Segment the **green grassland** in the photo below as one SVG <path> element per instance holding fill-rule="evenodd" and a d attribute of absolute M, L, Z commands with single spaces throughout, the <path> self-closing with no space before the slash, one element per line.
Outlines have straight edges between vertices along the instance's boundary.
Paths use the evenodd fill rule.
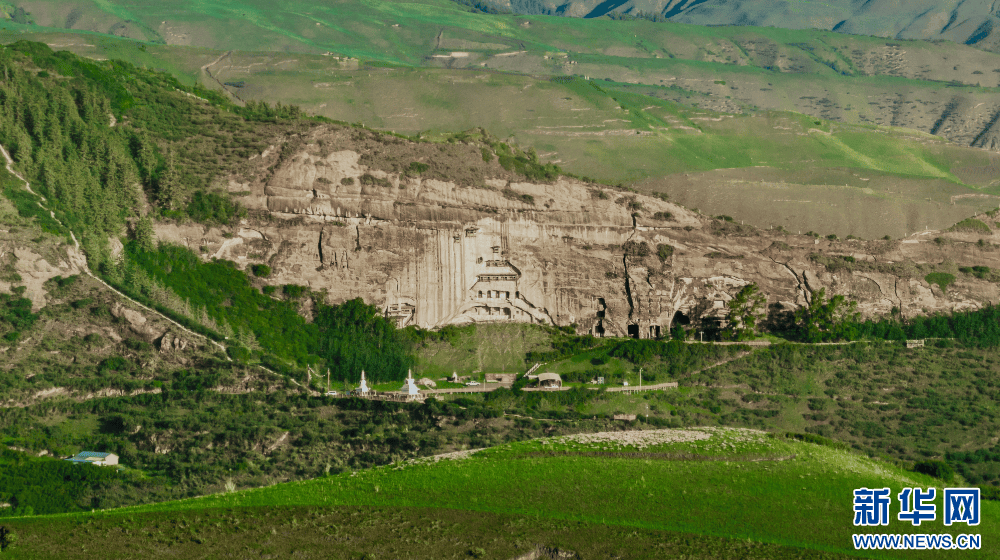
<path fill-rule="evenodd" d="M 506 324 L 502 325 L 478 325 L 459 328 L 449 327 L 435 340 L 427 340 L 422 343 L 418 353 L 418 361 L 414 374 L 435 379 L 456 372 L 462 376 L 474 373 L 500 373 L 504 372 L 521 373 L 525 370 L 524 357 L 528 352 L 549 346 L 550 334 L 533 325 L 523 324 Z"/>
<path fill-rule="evenodd" d="M 989 154 L 911 129 L 930 130 L 946 120 L 943 111 L 952 102 L 971 107 L 991 100 L 1000 76 L 975 69 L 996 67 L 997 55 L 946 43 L 896 41 L 807 30 L 705 27 L 637 21 L 475 14 L 448 0 L 283 4 L 281 8 L 250 2 L 227 5 L 180 2 L 123 5 L 78 0 L 37 4 L 34 27 L 5 22 L 0 41 L 32 36 L 89 57 L 125 59 L 137 65 L 169 71 L 183 82 L 225 90 L 232 101 L 265 100 L 297 104 L 310 113 L 435 140 L 476 126 L 535 149 L 548 161 L 578 175 L 667 193 L 683 204 L 765 225 L 779 224 L 793 230 L 815 229 L 810 221 L 821 220 L 824 231 L 868 237 L 903 236 L 922 226 L 943 228 L 995 203 L 991 198 L 953 198 L 968 194 L 1000 194 Z M 901 63 L 878 62 L 885 49 L 904 48 L 909 58 Z M 106 34 L 112 20 L 126 23 L 115 32 L 134 41 Z M 873 122 L 890 122 L 910 129 L 878 127 Z M 64 28 L 71 12 L 76 14 L 71 32 Z"/>
<path fill-rule="evenodd" d="M 18 546 L 8 549 L 10 557 L 24 556 L 27 549 L 33 559 L 91 558 L 95 545 L 79 543 L 99 542 L 102 553 L 157 558 L 167 555 L 194 559 L 206 555 L 206 544 L 211 543 L 211 553 L 220 557 L 256 555 L 289 556 L 351 560 L 364 557 L 457 558 L 512 558 L 538 550 L 545 553 L 561 550 L 575 552 L 580 558 L 646 558 L 681 557 L 692 560 L 772 560 L 803 559 L 840 560 L 848 556 L 743 540 L 523 516 L 434 508 L 348 506 L 332 508 L 302 507 L 240 508 L 141 514 L 126 517 L 44 519 L 35 521 L 19 520 L 17 524 Z M 70 535 L 78 549 L 70 550 L 57 540 L 46 538 L 46 532 Z M 151 535 L 142 541 L 125 537 L 140 531 Z"/>
<path fill-rule="evenodd" d="M 853 526 L 852 491 L 856 488 L 944 487 L 941 481 L 870 460 L 847 451 L 809 443 L 770 438 L 760 432 L 732 429 L 689 429 L 703 440 L 644 444 L 552 438 L 515 443 L 482 451 L 462 460 L 407 463 L 309 481 L 66 518 L 10 520 L 4 524 L 25 536 L 11 553 L 16 558 L 38 552 L 51 555 L 68 548 L 39 540 L 47 527 L 66 524 L 74 527 L 74 549 L 104 533 L 109 522 L 125 523 L 129 530 L 118 536 L 143 547 L 161 546 L 144 515 L 198 510 L 198 521 L 187 521 L 190 537 L 201 539 L 227 516 L 253 511 L 242 508 L 311 508 L 314 515 L 330 508 L 366 506 L 376 508 L 443 508 L 574 524 L 599 524 L 642 531 L 667 531 L 733 539 L 719 542 L 725 555 L 734 555 L 738 541 L 756 541 L 820 552 L 879 558 L 914 557 L 912 551 L 863 554 L 852 549 L 850 534 L 860 532 L 885 532 L 886 528 L 860 529 Z M 989 543 L 997 537 L 997 503 L 982 501 L 982 523 L 973 530 L 982 535 L 985 550 L 968 552 L 969 557 L 990 557 Z M 944 527 L 939 519 L 916 528 L 904 522 L 889 523 L 893 533 L 972 533 L 966 526 Z M 512 537 L 499 542 L 475 539 L 471 546 L 483 548 L 482 557 L 504 558 L 512 543 L 519 549 L 531 542 L 511 543 L 520 533 L 515 524 Z M 406 534 L 387 534 L 388 553 L 401 556 L 426 544 L 409 529 Z M 538 544 L 568 548 L 565 536 L 557 534 Z M 654 551 L 630 550 L 621 557 L 653 557 Z M 342 534 L 336 526 L 326 527 L 327 537 Z M 916 555 L 929 558 L 946 555 L 940 551 Z M 161 519 L 185 519 L 191 514 Z"/>
<path fill-rule="evenodd" d="M 863 75 L 874 73 L 853 59 L 852 51 L 885 46 L 886 39 L 845 35 L 822 31 L 735 27 L 712 28 L 674 23 L 656 24 L 645 21 L 612 21 L 605 19 L 574 19 L 540 16 L 490 15 L 472 13 L 465 7 L 446 0 L 409 0 L 319 3 L 306 0 L 283 3 L 279 6 L 258 0 L 224 4 L 185 0 L 125 4 L 87 0 L 59 0 L 47 2 L 21 2 L 32 14 L 35 26 L 20 26 L 8 20 L 4 25 L 14 29 L 108 33 L 114 22 L 126 23 L 126 29 L 114 29 L 117 35 L 152 43 L 181 44 L 225 50 L 319 53 L 330 51 L 347 56 L 418 65 L 430 54 L 450 50 L 488 53 L 516 49 L 551 53 L 572 52 L 616 58 L 685 60 L 833 75 Z M 947 43 L 897 41 L 915 54 L 945 54 L 989 60 L 993 55 L 969 47 Z M 968 83 L 995 81 L 995 77 L 973 74 L 967 69 Z M 936 78 L 945 81 L 955 79 L 950 68 Z"/>

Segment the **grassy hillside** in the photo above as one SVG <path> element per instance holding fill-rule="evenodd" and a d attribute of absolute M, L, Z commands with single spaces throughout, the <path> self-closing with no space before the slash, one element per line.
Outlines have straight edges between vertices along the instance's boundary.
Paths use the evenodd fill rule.
<path fill-rule="evenodd" d="M 415 558 L 511 558 L 536 551 L 549 557 L 561 549 L 577 553 L 580 557 L 661 558 L 666 555 L 698 560 L 780 560 L 806 558 L 832 560 L 850 556 L 801 550 L 793 547 L 717 537 L 513 515 L 434 508 L 344 506 L 335 508 L 293 507 L 247 508 L 131 515 L 127 520 L 120 518 L 47 520 L 34 526 L 19 522 L 15 529 L 19 543 L 8 551 L 12 557 L 17 549 L 30 550 L 31 558 L 74 558 L 76 551 L 40 544 L 42 530 L 75 535 L 92 534 L 95 540 L 103 540 L 100 550 L 127 553 L 138 550 L 147 558 L 159 558 L 162 553 L 194 558 L 205 553 L 209 542 L 212 552 L 220 555 L 261 554 L 284 556 L 293 554 L 338 559 L 355 559 L 368 555 L 395 556 L 407 554 Z M 149 545 L 123 538 L 125 531 L 148 530 L 161 553 Z"/>
<path fill-rule="evenodd" d="M 944 39 L 995 51 L 996 39 L 988 22 L 995 16 L 994 6 L 943 3 L 926 0 L 909 2 L 905 5 L 887 2 L 851 2 L 847 0 L 836 0 L 819 4 L 806 0 L 775 2 L 727 2 L 723 0 L 688 2 L 681 0 L 628 0 L 612 3 L 600 2 L 596 0 L 572 0 L 568 2 L 549 0 L 487 0 L 477 3 L 462 0 L 461 4 L 473 4 L 485 10 L 493 9 L 528 14 L 544 14 L 592 18 L 604 16 L 627 20 L 639 18 L 655 21 L 669 21 L 707 25 L 748 25 L 797 29 L 831 29 L 839 32 L 895 38 Z"/>
<path fill-rule="evenodd" d="M 597 554 L 600 545 L 575 533 L 585 523 L 636 530 L 637 544 L 646 546 L 649 530 L 699 534 L 718 557 L 759 557 L 773 551 L 776 558 L 810 552 L 810 558 L 839 553 L 881 558 L 910 557 L 912 552 L 869 554 L 853 552 L 850 534 L 881 531 L 854 528 L 851 494 L 858 487 L 944 486 L 940 481 L 822 445 L 766 437 L 763 433 L 745 430 L 698 428 L 680 431 L 611 433 L 604 437 L 580 436 L 527 441 L 438 462 L 407 463 L 303 482 L 78 517 L 7 521 L 4 525 L 20 535 L 11 557 L 46 557 L 72 553 L 67 542 L 41 538 L 56 525 L 73 531 L 72 548 L 77 551 L 108 535 L 111 522 L 127 523 L 115 540 L 154 554 L 156 548 L 175 539 L 200 541 L 213 548 L 207 539 L 224 520 L 253 515 L 258 534 L 287 524 L 281 507 L 309 508 L 303 520 L 289 520 L 313 525 L 326 539 L 354 537 L 353 531 L 326 520 L 327 516 L 375 508 L 377 520 L 391 514 L 403 532 L 388 532 L 377 552 L 398 556 L 428 551 L 429 540 L 451 524 L 447 513 L 438 522 L 409 527 L 407 508 L 443 508 L 475 512 L 467 523 L 477 523 L 482 513 L 506 515 L 511 532 L 495 541 L 486 535 L 461 538 L 458 550 L 439 544 L 439 550 L 488 558 L 507 558 L 539 545 L 564 549 L 583 546 Z M 624 558 L 644 558 L 678 551 L 679 541 L 669 538 L 652 550 L 628 546 L 628 540 L 608 541 L 603 549 Z M 904 522 L 890 522 L 892 532 L 951 533 L 969 532 L 965 526 L 943 527 L 940 520 L 914 527 Z M 975 529 L 986 543 L 997 537 L 996 502 L 982 502 L 982 524 Z M 533 542 L 524 537 L 538 534 L 521 525 L 520 519 L 542 524 L 559 519 L 566 528 Z M 265 537 L 261 542 L 247 545 L 250 551 L 275 551 L 288 546 L 282 537 Z M 795 548 L 760 549 L 743 543 L 748 540 Z M 155 533 L 146 528 L 161 518 L 168 526 Z M 191 523 L 183 537 L 170 525 Z M 347 545 L 374 554 L 375 550 L 355 541 Z M 986 544 L 984 550 L 968 552 L 971 557 L 990 557 Z M 265 517 L 245 508 L 271 508 Z M 335 550 L 333 554 L 349 557 L 349 550 Z M 317 536 L 303 548 L 316 547 Z M 433 520 L 436 509 L 424 510 Z"/>
<path fill-rule="evenodd" d="M 481 14 L 446 0 L 265 6 L 247 2 L 225 6 L 176 1 L 142 7 L 70 0 L 25 5 L 38 26 L 7 23 L 0 36 L 12 41 L 25 33 L 89 57 L 124 59 L 137 65 L 167 70 L 183 81 L 221 90 L 236 104 L 255 99 L 297 104 L 310 113 L 432 139 L 480 126 L 501 138 L 512 137 L 568 171 L 613 183 L 626 182 L 669 194 L 686 205 L 766 225 L 779 224 L 794 231 L 813 229 L 804 206 L 852 208 L 851 212 L 820 212 L 828 231 L 871 237 L 907 235 L 912 224 L 943 228 L 995 203 L 990 198 L 956 197 L 998 187 L 990 153 L 960 145 L 990 146 L 994 141 L 995 88 L 1000 85 L 1000 74 L 981 70 L 998 66 L 997 55 L 954 44 L 910 41 L 889 43 L 881 39 L 815 31 L 741 27 L 709 28 L 674 23 Z M 913 223 L 890 231 L 868 224 Z M 914 131 L 944 135 L 960 146 Z M 109 35 L 109 28 L 135 42 Z M 858 221 L 843 216 L 864 213 Z"/>

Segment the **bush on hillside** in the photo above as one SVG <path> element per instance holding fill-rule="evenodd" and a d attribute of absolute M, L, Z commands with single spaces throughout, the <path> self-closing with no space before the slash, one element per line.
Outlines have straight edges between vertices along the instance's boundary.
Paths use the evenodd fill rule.
<path fill-rule="evenodd" d="M 954 470 L 947 462 L 932 460 L 914 463 L 913 471 L 937 478 L 946 482 L 952 481 L 954 477 Z"/>
<path fill-rule="evenodd" d="M 251 266 L 251 270 L 255 277 L 266 278 L 270 276 L 272 271 L 268 265 L 262 264 L 256 264 Z"/>
<path fill-rule="evenodd" d="M 951 274 L 942 272 L 933 272 L 925 276 L 925 281 L 932 285 L 938 285 L 943 292 L 946 292 L 949 285 L 954 282 L 955 276 Z"/>

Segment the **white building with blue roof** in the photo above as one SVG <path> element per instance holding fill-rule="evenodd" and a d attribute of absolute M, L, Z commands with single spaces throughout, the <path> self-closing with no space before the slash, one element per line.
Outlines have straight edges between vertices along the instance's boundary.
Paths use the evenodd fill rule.
<path fill-rule="evenodd" d="M 72 457 L 64 459 L 74 463 L 84 463 L 102 466 L 119 465 L 119 458 L 115 453 L 83 451 Z"/>

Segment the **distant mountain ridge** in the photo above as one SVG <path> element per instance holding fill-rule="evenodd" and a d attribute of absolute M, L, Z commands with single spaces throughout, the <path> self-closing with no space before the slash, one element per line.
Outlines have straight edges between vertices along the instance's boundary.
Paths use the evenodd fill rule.
<path fill-rule="evenodd" d="M 943 39 L 976 46 L 988 50 L 997 50 L 1000 40 L 997 30 L 1000 19 L 1000 3 L 994 0 L 833 0 L 825 2 L 809 0 L 484 0 L 487 4 L 517 13 L 554 15 L 588 18 L 619 14 L 651 16 L 655 15 L 675 22 L 702 25 L 740 25 L 799 29 L 818 28 L 853 34 L 889 37 L 901 39 Z"/>

